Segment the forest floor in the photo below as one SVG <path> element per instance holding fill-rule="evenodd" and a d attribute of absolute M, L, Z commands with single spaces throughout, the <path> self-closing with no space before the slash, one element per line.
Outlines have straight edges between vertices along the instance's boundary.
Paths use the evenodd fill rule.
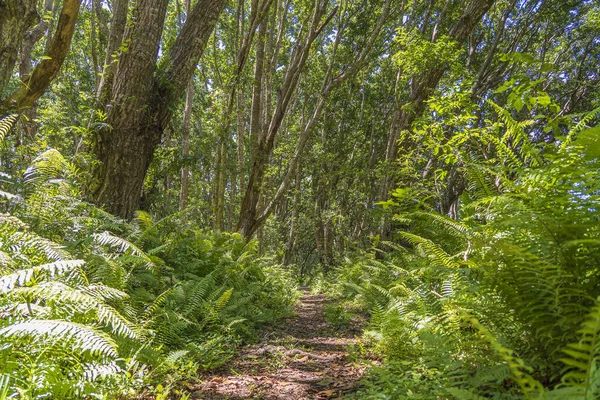
<path fill-rule="evenodd" d="M 329 301 L 324 295 L 305 292 L 295 308 L 296 315 L 282 323 L 277 327 L 265 333 L 261 342 L 242 349 L 237 357 L 217 371 L 203 379 L 203 384 L 194 391 L 191 398 L 212 400 L 225 399 L 284 399 L 288 400 L 311 399 L 333 399 L 341 397 L 355 388 L 369 365 L 369 360 L 354 360 L 348 349 L 358 344 L 357 336 L 361 330 L 360 323 L 343 331 L 337 330 L 325 321 L 324 308 Z"/>

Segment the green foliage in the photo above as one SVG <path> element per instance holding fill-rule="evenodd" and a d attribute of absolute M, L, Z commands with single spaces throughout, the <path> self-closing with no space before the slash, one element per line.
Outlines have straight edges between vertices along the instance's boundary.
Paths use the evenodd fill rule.
<path fill-rule="evenodd" d="M 11 385 L 0 388 L 11 396 L 17 395 L 21 398 L 75 398 L 88 397 L 111 398 L 127 393 L 131 395 L 147 386 L 161 395 L 185 392 L 179 385 L 181 380 L 194 379 L 197 371 L 216 368 L 233 356 L 238 343 L 254 338 L 258 328 L 288 315 L 296 298 L 291 277 L 268 258 L 258 258 L 254 242 L 246 243 L 239 235 L 206 232 L 173 216 L 156 222 L 147 214 L 141 212 L 134 223 L 125 223 L 78 199 L 77 172 L 57 150 L 48 150 L 35 159 L 25 173 L 22 186 L 13 186 L 19 193 L 9 200 L 12 213 L 0 215 L 0 376 Z M 174 379 L 178 384 L 159 387 L 154 383 Z"/>
<path fill-rule="evenodd" d="M 595 128 L 573 135 L 569 143 L 534 143 L 526 132 L 530 123 L 517 122 L 499 106 L 491 105 L 502 115 L 500 123 L 490 131 L 457 133 L 450 148 L 440 148 L 440 154 L 454 153 L 452 164 L 458 165 L 468 185 L 460 199 L 456 220 L 440 214 L 426 201 L 414 198 L 415 188 L 398 190 L 387 206 L 395 210 L 400 247 L 394 246 L 378 260 L 373 252 L 348 261 L 338 269 L 336 291 L 340 297 L 359 304 L 372 315 L 365 337 L 387 361 L 383 368 L 374 370 L 354 398 L 413 398 L 584 399 L 597 398 L 600 379 L 597 370 L 598 304 L 598 264 L 598 160 L 586 139 L 595 134 Z M 430 198 L 442 197 L 444 188 L 423 188 L 423 193 L 433 192 Z M 487 158 L 479 157 L 473 148 L 486 148 Z"/>

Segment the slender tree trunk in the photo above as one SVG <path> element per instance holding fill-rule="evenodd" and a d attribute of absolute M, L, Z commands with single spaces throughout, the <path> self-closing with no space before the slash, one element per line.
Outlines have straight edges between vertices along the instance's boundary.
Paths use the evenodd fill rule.
<path fill-rule="evenodd" d="M 112 95 L 111 91 L 117 60 L 117 52 L 123 43 L 127 21 L 127 17 L 129 0 L 113 0 L 113 13 L 108 40 L 103 70 L 97 91 L 97 99 L 104 104 L 109 102 Z"/>
<path fill-rule="evenodd" d="M 215 225 L 215 229 L 219 231 L 223 231 L 224 201 L 226 174 L 225 168 L 226 162 L 225 142 L 222 136 L 219 141 L 218 149 L 217 174 L 217 183 L 215 197 L 216 195 L 216 208 L 215 212 L 216 218 Z"/>
<path fill-rule="evenodd" d="M 293 258 L 296 245 L 296 227 L 298 216 L 298 210 L 301 193 L 301 163 L 297 163 L 296 168 L 295 184 L 290 227 L 288 239 L 284 253 L 283 264 L 288 265 L 290 264 Z"/>
<path fill-rule="evenodd" d="M 272 199 L 262 208 L 257 207 L 258 201 L 260 197 L 263 177 L 266 166 L 260 163 L 267 163 L 272 152 L 274 144 L 274 140 L 289 105 L 289 101 L 295 89 L 291 84 L 296 85 L 301 69 L 310 49 L 310 46 L 322 29 L 333 17 L 337 13 L 337 9 L 333 10 L 322 25 L 317 29 L 313 31 L 315 18 L 318 10 L 315 9 L 309 35 L 305 42 L 297 46 L 293 54 L 275 110 L 265 138 L 259 142 L 258 153 L 253 163 L 247 191 L 242 203 L 238 225 L 238 230 L 247 238 L 251 237 L 255 230 L 262 225 L 269 216 L 286 191 L 297 164 L 310 135 L 317 123 L 321 112 L 332 90 L 360 70 L 377 39 L 390 10 L 391 0 L 387 0 L 377 24 L 371 33 L 357 58 L 342 72 L 333 76 L 333 55 L 318 98 L 313 113 L 307 122 L 303 125 L 297 145 L 281 183 Z M 334 55 L 341 38 L 342 29 L 339 29 L 335 39 L 333 50 Z M 290 86 L 286 86 L 286 82 L 289 77 L 291 71 L 296 80 L 290 80 Z M 318 16 L 319 20 L 324 13 L 324 8 Z M 267 153 L 268 157 L 260 157 L 263 152 Z M 275 57 L 272 57 L 272 65 L 274 65 Z M 273 47 L 277 50 L 277 44 Z M 285 15 L 285 11 L 280 14 Z"/>
<path fill-rule="evenodd" d="M 191 116 L 194 93 L 194 83 L 191 79 L 187 89 L 183 123 L 182 140 L 182 157 L 186 163 L 190 153 L 190 143 L 189 145 L 190 138 Z M 189 192 L 189 176 L 190 172 L 189 168 L 186 164 L 181 170 L 181 187 L 179 203 L 179 210 L 182 211 L 187 207 Z"/>
<path fill-rule="evenodd" d="M 307 35 L 302 39 L 298 39 L 290 58 L 290 62 L 282 83 L 275 109 L 270 119 L 269 125 L 265 132 L 261 132 L 253 159 L 253 162 L 248 182 L 248 186 L 241 205 L 240 218 L 236 229 L 246 238 L 251 238 L 259 227 L 263 226 L 264 219 L 259 219 L 259 202 L 262 196 L 262 188 L 266 169 L 274 147 L 276 137 L 280 129 L 290 104 L 291 99 L 296 90 L 301 75 L 308 58 L 311 46 L 324 27 L 334 16 L 336 9 L 326 18 L 324 23 L 321 22 L 328 2 L 318 2 L 313 12 Z M 255 122 L 260 129 L 260 109 L 252 109 L 257 113 Z M 261 96 L 260 91 L 255 96 Z"/>
<path fill-rule="evenodd" d="M 91 24 L 90 35 L 91 46 L 92 62 L 92 68 L 94 73 L 95 83 L 96 90 L 99 86 L 99 82 L 100 78 L 99 74 L 97 42 L 97 24 L 96 20 L 97 12 L 96 8 L 97 4 L 94 0 L 92 2 L 92 7 L 90 19 Z"/>

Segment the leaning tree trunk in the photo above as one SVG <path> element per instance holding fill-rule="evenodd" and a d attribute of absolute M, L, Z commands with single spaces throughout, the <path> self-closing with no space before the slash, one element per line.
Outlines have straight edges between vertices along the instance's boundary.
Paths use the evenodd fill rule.
<path fill-rule="evenodd" d="M 35 24 L 39 16 L 36 10 L 36 0 L 5 0 L 0 2 L 0 100 L 5 93 L 6 86 L 10 79 L 17 61 L 20 47 L 26 32 L 31 26 Z"/>
<path fill-rule="evenodd" d="M 426 108 L 427 102 L 450 65 L 441 65 L 423 72 L 417 76 L 413 77 L 409 98 L 404 102 L 399 102 L 395 110 L 390 126 L 386 151 L 386 161 L 391 163 L 396 161 L 399 155 L 400 147 L 407 152 L 415 145 L 409 140 L 403 141 L 399 147 L 400 134 L 411 127 L 414 121 L 422 115 Z M 457 43 L 462 45 L 474 31 L 481 20 L 495 2 L 495 0 L 472 0 L 467 6 L 459 19 L 449 30 L 448 36 Z M 391 175 L 385 175 L 380 183 L 380 198 L 387 199 L 391 190 L 396 186 L 396 178 Z M 391 234 L 389 221 L 384 216 L 380 229 L 380 236 L 383 241 L 389 240 Z M 439 20 L 432 38 L 434 41 L 438 32 Z M 445 17 L 441 14 L 440 18 Z"/>
<path fill-rule="evenodd" d="M 54 35 L 53 35 L 43 59 L 39 62 L 31 73 L 18 89 L 11 93 L 9 97 L 0 103 L 0 116 L 10 113 L 19 112 L 31 108 L 36 101 L 43 95 L 53 80 L 58 74 L 63 63 L 69 51 L 77 17 L 78 16 L 81 0 L 63 0 L 63 4 Z M 5 26 L 1 16 L 0 17 L 0 32 L 4 32 Z M 0 6 L 0 16 L 5 10 Z M 0 83 L 0 92 L 4 89 Z M 8 6 L 9 11 L 14 6 Z"/>

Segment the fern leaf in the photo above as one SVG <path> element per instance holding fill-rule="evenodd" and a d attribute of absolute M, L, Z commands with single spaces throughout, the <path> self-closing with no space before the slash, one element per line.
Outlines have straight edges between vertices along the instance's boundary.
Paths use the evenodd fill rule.
<path fill-rule="evenodd" d="M 92 382 L 97 380 L 106 378 L 110 376 L 120 374 L 124 372 L 117 364 L 113 362 L 112 363 L 102 364 L 89 363 L 84 366 L 83 377 L 88 381 Z"/>
<path fill-rule="evenodd" d="M 17 289 L 14 293 L 29 298 L 34 298 L 57 304 L 68 305 L 82 313 L 95 312 L 98 318 L 99 322 L 111 327 L 113 333 L 134 339 L 138 337 L 128 321 L 123 317 L 113 308 L 105 304 L 96 298 L 59 282 L 47 282 L 33 287 Z"/>
<path fill-rule="evenodd" d="M 19 116 L 18 114 L 11 114 L 0 120 L 0 142 L 3 142 L 5 138 L 8 134 L 16 122 Z"/>
<path fill-rule="evenodd" d="M 117 351 L 117 346 L 113 339 L 103 333 L 94 330 L 87 326 L 71 322 L 56 320 L 32 320 L 15 324 L 0 329 L 0 337 L 2 341 L 13 340 L 18 340 L 28 337 L 34 339 L 35 346 L 44 346 L 51 343 L 68 347 L 76 351 L 86 352 L 94 356 L 106 358 L 115 358 L 118 356 Z"/>
<path fill-rule="evenodd" d="M 456 268 L 460 266 L 460 264 L 454 261 L 451 256 L 446 253 L 445 251 L 430 240 L 417 235 L 406 232 L 399 232 L 400 236 L 407 240 L 410 244 L 424 252 L 426 256 L 436 259 L 444 266 L 452 268 Z"/>
<path fill-rule="evenodd" d="M 562 384 L 567 387 L 579 389 L 584 400 L 588 400 L 597 399 L 600 395 L 600 298 L 599 296 L 578 333 L 581 336 L 579 342 L 570 344 L 562 351 L 568 356 L 560 360 L 567 366 L 568 371 L 562 378 Z"/>
<path fill-rule="evenodd" d="M 532 368 L 526 365 L 523 360 L 514 356 L 512 351 L 503 346 L 488 329 L 484 326 L 475 318 L 466 316 L 472 326 L 478 330 L 480 335 L 489 343 L 494 350 L 507 364 L 512 374 L 514 379 L 527 399 L 531 399 L 538 398 L 544 391 L 542 384 L 536 380 L 528 373 L 532 371 Z"/>
<path fill-rule="evenodd" d="M 564 149 L 570 145 L 573 141 L 576 134 L 579 133 L 585 129 L 588 128 L 588 124 L 596 117 L 600 114 L 600 106 L 587 114 L 569 131 L 564 141 L 561 146 L 561 149 Z"/>
<path fill-rule="evenodd" d="M 146 262 L 146 267 L 153 267 L 154 264 L 151 258 L 144 252 L 139 248 L 132 243 L 122 238 L 113 235 L 109 232 L 106 231 L 92 236 L 100 245 L 107 245 L 116 248 L 123 253 L 130 253 L 141 259 Z"/>
<path fill-rule="evenodd" d="M 41 273 L 46 273 L 50 276 L 53 276 L 67 272 L 83 266 L 85 262 L 82 260 L 68 260 L 64 261 L 59 261 L 17 271 L 11 274 L 0 277 L 0 292 L 6 293 L 16 286 L 23 286 L 30 282 L 32 278 L 36 277 Z"/>

